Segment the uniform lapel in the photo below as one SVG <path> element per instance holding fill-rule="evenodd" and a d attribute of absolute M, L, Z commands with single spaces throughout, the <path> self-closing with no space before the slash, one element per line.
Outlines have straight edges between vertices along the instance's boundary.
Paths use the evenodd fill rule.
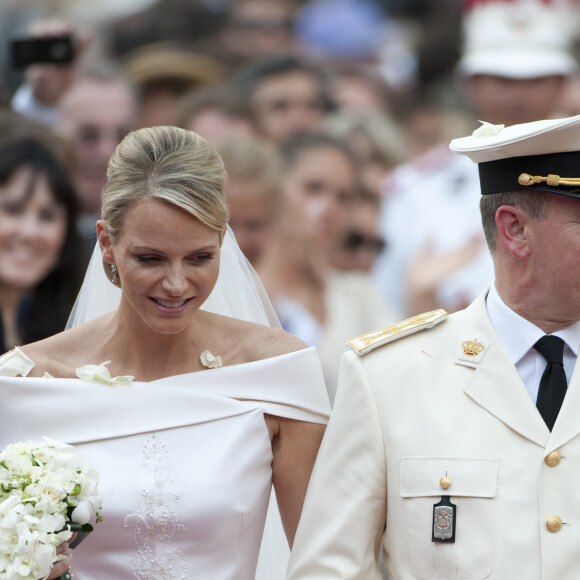
<path fill-rule="evenodd" d="M 580 433 L 580 366 L 577 361 L 566 393 L 565 398 L 553 428 L 546 453 L 548 453 L 560 447 L 575 437 Z"/>
<path fill-rule="evenodd" d="M 456 364 L 470 367 L 474 369 L 464 388 L 464 392 L 483 408 L 519 434 L 542 447 L 546 447 L 550 434 L 516 369 L 490 323 L 485 306 L 485 292 L 466 310 L 457 340 L 456 349 Z M 576 378 L 580 383 L 580 375 Z"/>

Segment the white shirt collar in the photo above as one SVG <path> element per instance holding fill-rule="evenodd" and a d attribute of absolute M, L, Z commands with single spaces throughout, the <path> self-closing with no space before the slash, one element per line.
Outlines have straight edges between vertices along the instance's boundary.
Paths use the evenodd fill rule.
<path fill-rule="evenodd" d="M 508 307 L 501 298 L 493 283 L 487 296 L 486 303 L 487 311 L 491 322 L 503 345 L 507 351 L 515 366 L 534 345 L 536 341 L 546 333 Z M 570 350 L 577 357 L 580 343 L 580 321 L 566 328 L 553 333 L 563 339 Z"/>

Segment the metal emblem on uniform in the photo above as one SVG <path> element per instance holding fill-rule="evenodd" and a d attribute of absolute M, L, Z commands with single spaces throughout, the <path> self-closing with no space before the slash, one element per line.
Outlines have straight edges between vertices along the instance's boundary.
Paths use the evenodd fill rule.
<path fill-rule="evenodd" d="M 462 343 L 463 353 L 467 356 L 471 357 L 475 357 L 479 356 L 484 349 L 484 345 L 477 341 L 477 338 L 472 340 L 467 340 Z"/>
<path fill-rule="evenodd" d="M 455 543 L 455 535 L 457 508 L 455 504 L 451 503 L 449 496 L 442 496 L 441 501 L 437 503 L 433 506 L 433 515 L 432 542 L 440 542 Z"/>

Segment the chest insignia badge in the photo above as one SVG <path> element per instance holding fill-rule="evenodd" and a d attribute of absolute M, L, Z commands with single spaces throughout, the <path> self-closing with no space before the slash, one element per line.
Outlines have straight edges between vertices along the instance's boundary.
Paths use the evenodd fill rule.
<path fill-rule="evenodd" d="M 468 357 L 475 358 L 480 355 L 483 351 L 485 347 L 476 339 L 471 340 L 465 340 L 462 344 L 463 353 Z"/>
<path fill-rule="evenodd" d="M 432 542 L 451 543 L 455 543 L 455 537 L 457 506 L 451 502 L 449 496 L 444 495 L 438 503 L 434 504 L 433 509 Z"/>

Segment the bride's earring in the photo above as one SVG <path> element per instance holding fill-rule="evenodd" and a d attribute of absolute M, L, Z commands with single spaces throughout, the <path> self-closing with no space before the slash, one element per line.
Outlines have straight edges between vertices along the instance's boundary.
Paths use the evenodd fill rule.
<path fill-rule="evenodd" d="M 111 281 L 113 284 L 118 286 L 119 284 L 118 270 L 116 265 L 114 264 L 110 264 L 110 268 L 112 275 Z"/>

